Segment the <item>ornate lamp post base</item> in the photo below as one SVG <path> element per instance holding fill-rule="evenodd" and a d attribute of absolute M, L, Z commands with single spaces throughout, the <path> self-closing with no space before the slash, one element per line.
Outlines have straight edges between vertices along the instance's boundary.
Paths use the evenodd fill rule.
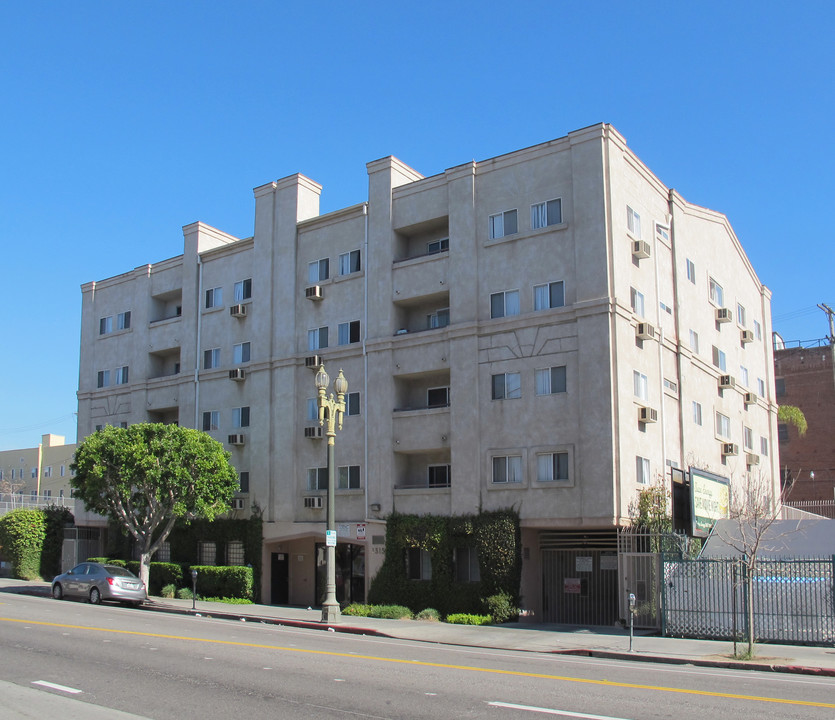
<path fill-rule="evenodd" d="M 341 618 L 340 607 L 338 603 L 330 604 L 326 602 L 322 604 L 322 612 L 321 623 L 330 624 L 338 622 Z"/>

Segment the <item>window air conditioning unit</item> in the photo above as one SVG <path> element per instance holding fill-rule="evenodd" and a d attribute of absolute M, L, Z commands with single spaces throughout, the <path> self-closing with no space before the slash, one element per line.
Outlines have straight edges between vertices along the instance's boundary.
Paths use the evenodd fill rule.
<path fill-rule="evenodd" d="M 322 358 L 317 355 L 314 355 L 305 357 L 305 367 L 314 369 L 318 370 L 319 367 L 322 363 Z"/>
<path fill-rule="evenodd" d="M 759 455 L 755 453 L 746 453 L 746 463 L 749 465 L 758 465 L 760 461 Z"/>
<path fill-rule="evenodd" d="M 307 496 L 303 498 L 303 502 L 304 508 L 315 509 L 323 509 L 323 498 L 320 496 Z"/>
<path fill-rule="evenodd" d="M 632 255 L 636 258 L 640 259 L 649 258 L 651 253 L 649 243 L 645 241 L 637 240 L 632 242 Z"/>
<path fill-rule="evenodd" d="M 724 456 L 734 456 L 738 455 L 738 445 L 733 443 L 722 443 L 721 454 Z"/>
<path fill-rule="evenodd" d="M 232 501 L 232 510 L 244 510 L 244 498 L 234 498 Z"/>
<path fill-rule="evenodd" d="M 241 446 L 245 444 L 245 436 L 242 434 L 233 434 L 228 436 L 228 444 L 237 446 Z"/>
<path fill-rule="evenodd" d="M 323 299 L 323 294 L 321 286 L 317 285 L 313 285 L 305 289 L 305 298 L 316 301 Z"/>
<path fill-rule="evenodd" d="M 641 340 L 650 340 L 655 338 L 656 331 L 653 325 L 647 322 L 637 323 L 636 330 L 636 337 Z"/>
<path fill-rule="evenodd" d="M 750 330 L 741 330 L 741 343 L 748 343 L 753 342 L 754 338 L 754 333 Z"/>
<path fill-rule="evenodd" d="M 734 378 L 730 375 L 720 375 L 718 381 L 719 389 L 733 389 L 735 386 L 735 382 Z"/>
<path fill-rule="evenodd" d="M 639 407 L 639 422 L 644 423 L 652 423 L 657 422 L 657 410 L 653 408 L 647 407 Z"/>
<path fill-rule="evenodd" d="M 755 404 L 758 402 L 758 398 L 756 394 L 752 392 L 746 392 L 744 395 L 744 404 L 747 405 Z"/>
<path fill-rule="evenodd" d="M 716 318 L 716 322 L 720 323 L 731 322 L 733 318 L 731 309 L 726 308 L 717 308 L 715 311 Z"/>
<path fill-rule="evenodd" d="M 229 379 L 236 381 L 243 381 L 245 378 L 245 369 L 241 368 L 236 368 L 229 370 Z"/>
<path fill-rule="evenodd" d="M 310 426 L 304 428 L 304 437 L 312 439 L 322 439 L 322 427 L 318 426 Z"/>
<path fill-rule="evenodd" d="M 229 307 L 231 316 L 240 318 L 247 316 L 247 306 L 242 304 L 236 304 Z"/>

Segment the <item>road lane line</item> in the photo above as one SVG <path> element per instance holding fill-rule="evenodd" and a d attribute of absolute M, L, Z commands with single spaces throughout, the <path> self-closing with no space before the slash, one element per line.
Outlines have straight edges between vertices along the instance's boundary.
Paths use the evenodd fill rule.
<path fill-rule="evenodd" d="M 519 677 L 560 681 L 581 684 L 674 693 L 685 695 L 742 700 L 809 707 L 831 708 L 835 710 L 835 703 L 828 703 L 739 694 L 622 682 L 518 671 L 411 660 L 302 648 L 184 636 L 66 624 L 43 621 L 37 621 L 0 617 L 0 622 L 4 622 L 34 626 L 81 630 L 130 636 L 172 640 L 281 651 L 285 652 L 397 664 Z"/>
<path fill-rule="evenodd" d="M 83 692 L 82 690 L 69 687 L 45 681 L 34 681 L 30 684 L 36 685 L 63 692 L 70 694 L 79 694 Z"/>
<path fill-rule="evenodd" d="M 540 713 L 580 719 L 585 720 L 626 720 L 628 719 L 593 714 L 589 714 L 567 711 L 562 711 L 554 709 L 498 702 L 488 702 L 487 704 L 491 706 L 504 708 L 521 710 Z"/>

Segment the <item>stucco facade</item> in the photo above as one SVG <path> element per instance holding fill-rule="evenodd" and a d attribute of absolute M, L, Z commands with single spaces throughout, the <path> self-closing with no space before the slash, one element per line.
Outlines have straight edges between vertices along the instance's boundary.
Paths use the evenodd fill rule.
<path fill-rule="evenodd" d="M 644 483 L 669 476 L 669 468 L 696 465 L 739 480 L 751 469 L 778 481 L 773 366 L 770 300 L 725 216 L 690 204 L 659 181 L 611 126 L 602 124 L 486 161 L 466 163 L 426 179 L 391 156 L 368 163 L 368 201 L 320 216 L 320 185 L 299 174 L 255 188 L 254 236 L 240 240 L 199 222 L 184 228 L 184 255 L 82 287 L 83 317 L 79 387 L 79 439 L 105 424 L 163 421 L 206 428 L 221 442 L 243 434 L 244 444 L 229 445 L 233 463 L 244 476 L 243 510 L 257 504 L 264 516 L 264 598 L 304 605 L 315 603 L 317 544 L 323 540 L 325 510 L 306 498 L 325 496 L 313 469 L 325 467 L 326 452 L 309 415 L 315 364 L 322 360 L 333 378 L 341 368 L 348 380 L 350 412 L 337 439 L 337 466 L 344 467 L 336 507 L 339 540 L 352 569 L 355 596 L 382 563 L 388 512 L 455 514 L 515 506 L 523 522 L 523 603 L 536 617 L 551 618 L 556 597 L 544 588 L 542 558 L 550 543 L 580 547 L 597 532 L 607 549 L 614 529 L 629 522 L 630 504 Z M 732 387 L 719 389 L 721 375 L 733 378 Z"/>
<path fill-rule="evenodd" d="M 2 502 L 11 503 L 10 491 L 30 504 L 47 504 L 69 499 L 72 493 L 69 482 L 71 474 L 70 468 L 76 448 L 76 443 L 67 444 L 63 436 L 51 434 L 43 434 L 41 443 L 36 447 L 0 451 L 0 489 Z"/>

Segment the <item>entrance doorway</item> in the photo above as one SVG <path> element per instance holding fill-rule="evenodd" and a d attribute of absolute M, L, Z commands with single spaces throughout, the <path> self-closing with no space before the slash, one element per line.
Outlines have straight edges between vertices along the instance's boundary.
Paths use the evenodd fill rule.
<path fill-rule="evenodd" d="M 365 603 L 365 547 L 361 545 L 355 545 L 347 543 L 337 544 L 335 549 L 336 565 L 336 598 L 341 607 L 356 603 Z M 316 544 L 316 594 L 317 602 L 320 606 L 325 600 L 327 580 L 326 555 L 326 546 L 322 544 Z"/>
<path fill-rule="evenodd" d="M 289 555 L 286 553 L 271 553 L 271 589 L 270 602 L 274 605 L 285 605 L 289 603 Z"/>

